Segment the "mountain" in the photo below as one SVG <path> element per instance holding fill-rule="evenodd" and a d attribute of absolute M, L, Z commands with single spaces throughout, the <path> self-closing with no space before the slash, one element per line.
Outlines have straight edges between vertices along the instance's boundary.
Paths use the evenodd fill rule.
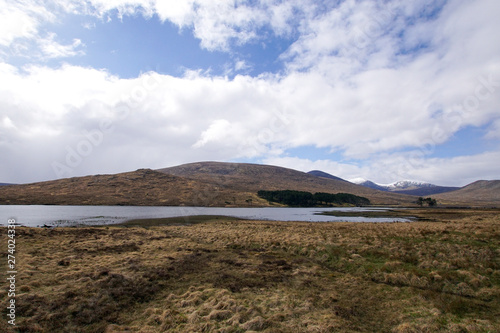
<path fill-rule="evenodd" d="M 436 187 L 437 186 L 429 183 L 415 181 L 405 180 L 403 181 L 398 181 L 394 183 L 387 185 L 387 186 L 390 191 L 413 190 L 413 189 L 426 188 Z"/>
<path fill-rule="evenodd" d="M 454 191 L 460 189 L 459 187 L 448 187 L 433 185 L 435 186 L 429 187 L 425 187 L 412 189 L 402 190 L 397 190 L 391 192 L 397 193 L 418 196 L 429 196 Z"/>
<path fill-rule="evenodd" d="M 382 191 L 389 191 L 387 187 L 379 185 L 371 181 L 366 180 L 364 181 L 356 184 L 363 186 L 374 189 Z"/>
<path fill-rule="evenodd" d="M 15 184 L 5 183 L 0 183 L 0 186 L 4 186 L 13 185 Z"/>
<path fill-rule="evenodd" d="M 218 189 L 213 185 L 186 179 L 147 169 L 141 169 L 136 171 L 111 175 L 100 175 L 63 179 L 37 183 L 0 187 L 0 204 L 22 204 L 57 205 L 145 205 L 150 206 L 163 205 L 167 206 L 180 205 L 187 205 L 194 206 L 206 203 L 199 198 L 201 193 L 217 193 Z M 222 204 L 215 200 L 205 204 Z M 232 193 L 228 190 L 228 195 L 238 196 L 238 193 Z"/>
<path fill-rule="evenodd" d="M 409 181 L 400 181 L 388 185 L 389 191 L 397 193 L 419 196 L 426 196 L 435 195 L 440 193 L 444 193 L 461 189 L 458 187 L 450 187 L 440 186 L 428 183 L 423 182 Z"/>
<path fill-rule="evenodd" d="M 359 180 L 355 182 L 356 184 L 374 189 L 396 193 L 411 195 L 416 196 L 427 196 L 453 191 L 460 189 L 459 187 L 450 187 L 440 186 L 428 183 L 423 182 L 404 180 L 406 181 L 399 181 L 388 185 L 378 184 L 368 180 Z"/>
<path fill-rule="evenodd" d="M 496 206 L 500 204 L 500 180 L 486 181 L 477 181 L 464 187 L 451 187 L 439 186 L 423 182 L 409 181 L 401 181 L 386 185 L 377 184 L 373 182 L 364 180 L 358 180 L 357 184 L 371 188 L 389 192 L 417 196 L 431 196 L 439 201 L 438 203 L 446 205 L 471 205 Z"/>
<path fill-rule="evenodd" d="M 343 181 L 347 181 L 343 179 L 325 172 L 317 170 L 312 170 L 314 171 L 309 171 L 308 174 L 318 177 L 319 177 L 325 178 L 338 180 Z"/>
<path fill-rule="evenodd" d="M 344 192 L 366 197 L 374 203 L 386 204 L 411 203 L 416 198 L 375 191 L 343 181 L 316 177 L 299 171 L 272 166 L 231 163 L 204 162 L 190 164 L 159 170 L 141 169 L 136 171 L 111 175 L 100 175 L 70 178 L 38 183 L 0 187 L 0 204 L 79 205 L 124 205 L 159 206 L 270 206 L 267 201 L 257 196 L 257 190 L 279 190 L 286 189 L 333 193 Z"/>
<path fill-rule="evenodd" d="M 500 206 L 500 180 L 493 180 L 489 181 L 481 180 L 472 183 L 455 191 L 439 194 L 434 197 L 439 201 L 445 204 L 460 204 L 467 205 L 476 204 L 486 206 Z"/>
<path fill-rule="evenodd" d="M 164 173 L 205 183 L 213 184 L 222 189 L 231 189 L 235 191 L 242 191 L 253 194 L 260 190 L 295 190 L 299 191 L 337 193 L 349 193 L 368 198 L 373 204 L 407 204 L 415 202 L 416 198 L 397 194 L 377 191 L 353 184 L 346 181 L 314 176 L 310 174 L 291 169 L 275 166 L 241 163 L 202 162 L 198 162 L 157 170 Z"/>

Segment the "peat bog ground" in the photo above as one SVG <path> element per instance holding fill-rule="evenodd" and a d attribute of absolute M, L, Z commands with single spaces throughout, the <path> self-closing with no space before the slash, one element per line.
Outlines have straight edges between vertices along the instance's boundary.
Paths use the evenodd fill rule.
<path fill-rule="evenodd" d="M 18 227 L 16 241 L 17 276 L 16 311 L 17 327 L 14 331 L 6 321 L 6 287 L 0 290 L 1 309 L 0 332 L 244 332 L 249 331 L 286 332 L 492 332 L 500 330 L 500 210 L 420 209 L 410 213 L 426 220 L 407 223 L 320 223 L 249 221 L 210 216 L 194 218 L 190 221 L 171 219 L 139 221 L 119 226 L 49 229 Z M 7 267 L 7 231 L 1 228 L 1 266 Z M 3 268 L 1 280 L 7 281 Z"/>

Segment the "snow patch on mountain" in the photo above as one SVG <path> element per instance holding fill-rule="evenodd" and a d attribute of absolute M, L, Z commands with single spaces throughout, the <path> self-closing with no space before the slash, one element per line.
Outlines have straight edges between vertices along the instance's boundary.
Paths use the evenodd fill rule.
<path fill-rule="evenodd" d="M 359 184 L 358 185 L 366 182 L 367 180 L 363 178 L 353 178 L 355 179 L 351 179 L 348 181 L 355 184 Z"/>
<path fill-rule="evenodd" d="M 436 185 L 424 182 L 418 181 L 406 180 L 402 180 L 404 181 L 399 181 L 389 184 L 385 185 L 379 184 L 377 185 L 382 186 L 389 188 L 391 190 L 401 190 L 418 188 L 422 188 L 437 187 Z"/>

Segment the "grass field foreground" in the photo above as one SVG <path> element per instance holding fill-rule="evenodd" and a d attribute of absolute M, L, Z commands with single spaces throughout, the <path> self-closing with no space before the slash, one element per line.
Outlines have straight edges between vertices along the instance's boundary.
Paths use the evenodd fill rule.
<path fill-rule="evenodd" d="M 17 292 L 16 297 L 17 331 L 24 332 L 242 332 L 249 331 L 286 332 L 500 332 L 500 212 L 496 210 L 465 210 L 421 209 L 408 213 L 428 220 L 424 222 L 398 223 L 314 223 L 251 221 L 212 217 L 196 218 L 187 223 L 185 219 L 151 220 L 142 227 L 137 221 L 126 226 L 44 229 L 17 227 Z M 6 288 L 2 288 L 0 332 L 13 332 L 6 319 Z M 1 243 L 2 267 L 7 265 L 7 231 L 2 227 Z M 2 269 L 1 281 L 7 281 Z"/>

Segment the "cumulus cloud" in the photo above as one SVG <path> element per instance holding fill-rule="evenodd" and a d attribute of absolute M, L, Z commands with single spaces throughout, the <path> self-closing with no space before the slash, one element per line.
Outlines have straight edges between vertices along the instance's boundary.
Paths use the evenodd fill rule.
<path fill-rule="evenodd" d="M 289 1 L 285 2 L 272 0 L 255 2 L 250 1 L 228 0 L 213 1 L 209 0 L 192 0 L 174 1 L 152 0 L 88 0 L 84 3 L 71 0 L 64 1 L 73 5 L 68 8 L 78 7 L 80 11 L 103 18 L 116 10 L 119 17 L 140 14 L 148 18 L 156 14 L 161 21 L 170 21 L 181 29 L 192 29 L 193 35 L 200 40 L 201 47 L 211 50 L 221 50 L 228 51 L 233 43 L 239 45 L 262 38 L 258 35 L 259 29 L 267 26 L 276 31 L 277 35 L 283 35 L 291 33 L 293 10 L 306 5 L 304 1 Z M 306 7 L 314 4 L 309 2 Z"/>
<path fill-rule="evenodd" d="M 23 73 L 11 66 L 3 66 L 0 88 L 0 102 L 3 121 L 0 125 L 1 137 L 5 138 L 0 147 L 5 156 L 11 156 L 13 147 L 30 154 L 10 159 L 4 164 L 5 169 L 10 165 L 10 178 L 17 174 L 15 164 L 31 161 L 37 156 L 37 170 L 31 173 L 33 179 L 78 175 L 89 172 L 88 164 L 93 161 L 109 172 L 122 171 L 143 166 L 160 167 L 190 160 L 207 159 L 229 159 L 235 156 L 254 156 L 261 128 L 266 128 L 269 117 L 266 108 L 273 104 L 279 107 L 279 97 L 273 95 L 268 81 L 240 76 L 232 80 L 222 77 L 211 78 L 190 72 L 183 78 L 147 73 L 135 79 L 120 79 L 101 70 L 66 65 L 56 70 L 45 67 L 30 67 Z M 94 133 L 96 137 L 102 136 L 95 145 L 88 137 L 88 133 Z M 46 153 L 33 155 L 32 150 Z M 266 142 L 257 148 L 265 149 Z M 53 168 L 55 161 L 58 167 L 57 172 Z"/>
<path fill-rule="evenodd" d="M 78 55 L 84 55 L 84 51 L 78 48 L 83 46 L 82 40 L 78 39 L 73 39 L 72 43 L 67 45 L 63 45 L 57 42 L 55 39 L 57 35 L 54 33 L 50 33 L 46 38 L 38 40 L 39 45 L 42 53 L 42 58 L 61 58 L 70 57 Z"/>
<path fill-rule="evenodd" d="M 0 26 L 0 46 L 10 46 L 17 38 L 32 38 L 36 36 L 41 23 L 47 21 L 52 21 L 55 19 L 55 15 L 42 5 L 36 2 L 32 1 L 15 2 L 6 0 L 0 0 L 0 20 L 2 23 Z"/>

